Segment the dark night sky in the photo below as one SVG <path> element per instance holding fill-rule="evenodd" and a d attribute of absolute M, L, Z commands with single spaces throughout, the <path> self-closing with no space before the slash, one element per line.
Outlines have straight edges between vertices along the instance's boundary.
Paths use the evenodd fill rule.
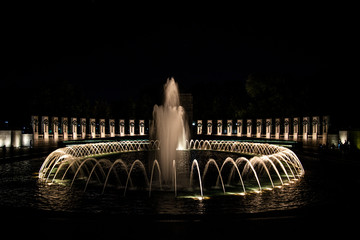
<path fill-rule="evenodd" d="M 356 54 L 353 23 L 350 18 L 344 18 L 345 14 L 334 14 L 324 9 L 320 12 L 315 11 L 314 18 L 304 12 L 291 18 L 292 12 L 275 20 L 270 15 L 239 18 L 235 15 L 220 17 L 215 14 L 197 15 L 196 21 L 184 12 L 175 15 L 165 10 L 158 13 L 131 11 L 123 6 L 104 6 L 94 0 L 76 5 L 19 6 L 10 6 L 3 22 L 2 37 L 2 50 L 1 83 L 8 95 L 16 95 L 19 89 L 23 91 L 42 89 L 44 85 L 53 87 L 66 81 L 74 84 L 79 91 L 95 99 L 99 98 L 109 100 L 123 99 L 149 91 L 160 88 L 168 77 L 174 77 L 183 92 L 192 92 L 200 86 L 233 83 L 237 81 L 244 82 L 250 73 L 259 72 L 289 74 L 305 78 L 317 76 L 315 85 L 320 90 L 322 86 L 328 86 L 328 93 L 318 92 L 325 97 L 329 98 L 328 102 L 337 103 L 336 98 L 348 98 L 351 94 L 346 93 L 354 78 L 353 69 L 357 63 L 348 59 Z"/>

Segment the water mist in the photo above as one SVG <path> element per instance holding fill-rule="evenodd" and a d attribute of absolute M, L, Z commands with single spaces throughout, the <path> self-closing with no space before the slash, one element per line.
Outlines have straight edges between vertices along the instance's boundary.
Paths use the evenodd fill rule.
<path fill-rule="evenodd" d="M 182 150 L 186 148 L 186 141 L 188 137 L 188 132 L 185 119 L 185 110 L 180 104 L 178 85 L 173 78 L 167 80 L 166 84 L 164 86 L 164 102 L 162 106 L 155 105 L 153 111 L 153 117 L 152 132 L 160 142 L 159 162 L 160 162 L 162 178 L 165 184 L 170 184 L 174 179 L 174 173 L 173 160 L 176 160 L 176 150 Z"/>

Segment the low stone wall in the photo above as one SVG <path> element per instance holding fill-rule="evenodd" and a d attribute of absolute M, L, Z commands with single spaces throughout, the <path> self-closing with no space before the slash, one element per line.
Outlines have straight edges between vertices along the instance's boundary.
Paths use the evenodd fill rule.
<path fill-rule="evenodd" d="M 0 130 L 0 147 L 6 146 L 7 147 L 30 147 L 33 143 L 33 134 L 22 134 L 21 130 Z"/>

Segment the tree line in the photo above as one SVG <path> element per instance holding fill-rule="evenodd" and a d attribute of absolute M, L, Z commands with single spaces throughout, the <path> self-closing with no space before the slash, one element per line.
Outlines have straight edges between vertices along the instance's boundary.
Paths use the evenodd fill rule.
<path fill-rule="evenodd" d="M 213 82 L 196 82 L 192 84 L 179 82 L 180 92 L 193 93 L 193 119 L 222 119 L 280 117 L 290 117 L 308 115 L 338 114 L 339 108 L 328 103 L 328 96 L 333 96 L 338 88 L 326 83 L 324 76 L 299 77 L 290 74 L 268 73 L 253 73 L 243 78 Z M 105 118 L 124 118 L 151 119 L 154 104 L 162 104 L 162 85 L 145 84 L 136 92 L 129 94 L 122 94 L 109 98 L 103 95 L 88 94 L 81 86 L 71 82 L 62 80 L 33 86 L 29 88 L 17 88 L 14 84 L 13 88 L 1 95 L 3 106 L 4 118 L 27 118 L 31 115 L 66 116 Z M 342 110 L 341 115 L 348 111 Z"/>

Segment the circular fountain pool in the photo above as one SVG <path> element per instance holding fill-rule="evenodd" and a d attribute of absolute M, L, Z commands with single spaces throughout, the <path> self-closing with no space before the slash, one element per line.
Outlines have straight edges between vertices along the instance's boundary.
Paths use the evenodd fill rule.
<path fill-rule="evenodd" d="M 161 166 L 156 159 L 158 154 L 159 142 L 155 141 L 140 140 L 78 145 L 57 149 L 46 158 L 37 174 L 26 173 L 26 169 L 34 171 L 34 167 L 40 162 L 28 162 L 26 167 L 20 165 L 27 162 L 19 162 L 19 168 L 15 167 L 18 171 L 25 172 L 16 176 L 20 179 L 10 181 L 9 186 L 19 185 L 14 189 L 3 189 L 2 196 L 6 195 L 11 199 L 16 198 L 17 206 L 30 206 L 37 209 L 63 212 L 102 213 L 109 213 L 119 215 L 170 215 L 237 214 L 244 214 L 296 208 L 307 203 L 308 198 L 303 198 L 304 184 L 301 178 L 304 174 L 304 169 L 295 154 L 289 149 L 273 145 L 235 141 L 189 141 L 186 150 L 178 150 L 173 164 L 175 174 L 173 181 L 167 183 L 161 179 Z M 25 184 L 21 186 L 22 180 Z"/>
<path fill-rule="evenodd" d="M 0 192 L 3 206 L 13 206 L 65 212 L 107 213 L 118 214 L 203 214 L 208 212 L 227 213 L 248 213 L 297 208 L 300 205 L 306 205 L 307 199 L 300 197 L 305 189 L 301 180 L 304 175 L 304 170 L 297 156 L 289 149 L 273 145 L 235 141 L 197 140 L 188 142 L 185 150 L 177 150 L 176 159 L 172 160 L 175 174 L 172 182 L 166 182 L 162 180 L 161 166 L 156 159 L 159 146 L 159 141 L 139 140 L 76 145 L 58 149 L 51 153 L 41 165 L 40 161 L 23 161 L 1 165 L 1 179 L 2 185 Z"/>
<path fill-rule="evenodd" d="M 84 192 L 90 187 L 98 186 L 102 195 L 110 185 L 113 188 L 122 189 L 125 197 L 128 188 L 145 189 L 151 195 L 154 190 L 160 191 L 164 189 L 173 191 L 175 196 L 192 195 L 199 199 L 206 198 L 208 194 L 218 194 L 217 188 L 223 194 L 243 195 L 253 192 L 257 193 L 263 190 L 270 190 L 294 183 L 304 174 L 304 170 L 297 156 L 289 149 L 274 145 L 234 141 L 200 140 L 192 140 L 186 144 L 186 149 L 177 151 L 175 159 L 168 159 L 172 163 L 171 176 L 171 181 L 164 181 L 162 177 L 164 169 L 158 161 L 158 157 L 160 145 L 158 141 L 138 140 L 140 141 L 127 141 L 76 145 L 59 149 L 50 154 L 46 159 L 41 167 L 39 174 L 39 180 L 48 185 L 59 184 L 67 185 L 71 187 L 83 185 Z"/>
<path fill-rule="evenodd" d="M 161 163 L 157 166 L 156 161 L 158 142 L 136 141 L 89 145 L 75 145 L 59 149 L 51 153 L 45 160 L 39 158 L 0 164 L 0 210 L 11 223 L 20 223 L 22 218 L 27 223 L 33 219 L 40 224 L 41 228 L 33 231 L 44 231 L 50 234 L 54 223 L 62 229 L 70 229 L 87 234 L 99 229 L 99 223 L 106 232 L 110 225 L 114 230 L 120 222 L 123 230 L 127 228 L 137 231 L 139 224 L 151 232 L 154 227 L 161 227 L 156 232 L 165 232 L 164 226 L 181 226 L 196 232 L 201 229 L 201 235 L 214 233 L 218 226 L 237 226 L 256 227 L 264 221 L 271 228 L 281 225 L 293 230 L 303 216 L 311 215 L 310 227 L 321 216 L 321 221 L 331 219 L 335 211 L 345 213 L 342 207 L 353 206 L 347 198 L 346 205 L 342 204 L 345 198 L 334 191 L 340 182 L 331 182 L 330 172 L 347 166 L 329 162 L 325 164 L 301 155 L 305 162 L 306 175 L 302 165 L 292 151 L 282 147 L 257 143 L 245 144 L 239 141 L 189 141 L 186 150 L 177 150 L 176 167 L 177 185 L 160 180 Z M 208 224 L 215 228 L 213 232 L 208 229 Z M 68 230 L 59 232 L 66 235 Z M 263 155 L 257 151 L 267 151 Z M 183 230 L 168 228 L 178 232 Z M 89 231 L 89 226 L 93 227 L 93 231 Z M 290 222 L 284 225 L 285 220 Z M 328 206 L 332 206 L 330 212 Z"/>

